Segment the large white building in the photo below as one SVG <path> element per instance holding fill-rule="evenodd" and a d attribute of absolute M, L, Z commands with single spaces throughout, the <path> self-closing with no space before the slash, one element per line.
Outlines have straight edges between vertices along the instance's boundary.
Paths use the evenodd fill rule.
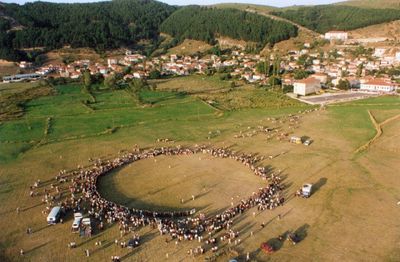
<path fill-rule="evenodd" d="M 320 80 L 317 79 L 312 77 L 308 77 L 310 78 L 300 80 L 296 80 L 293 85 L 294 87 L 293 93 L 298 95 L 302 95 L 303 96 L 311 94 L 316 93 L 321 89 L 321 84 Z"/>
<path fill-rule="evenodd" d="M 343 31 L 330 31 L 326 33 L 325 34 L 325 39 L 330 40 L 340 40 L 344 41 L 348 39 L 348 33 Z"/>
<path fill-rule="evenodd" d="M 391 92 L 395 91 L 398 87 L 399 86 L 395 83 L 381 79 L 374 79 L 370 80 L 360 84 L 360 89 L 363 90 L 375 92 Z"/>
<path fill-rule="evenodd" d="M 400 52 L 396 52 L 395 56 L 395 60 L 398 61 L 400 61 Z"/>

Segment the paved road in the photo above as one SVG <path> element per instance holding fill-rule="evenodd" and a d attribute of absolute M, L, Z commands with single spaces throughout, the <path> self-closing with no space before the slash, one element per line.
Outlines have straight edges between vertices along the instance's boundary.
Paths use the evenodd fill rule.
<path fill-rule="evenodd" d="M 326 94 L 317 96 L 305 97 L 301 98 L 300 100 L 310 103 L 315 104 L 331 103 L 338 102 L 346 100 L 352 100 L 365 98 L 373 96 L 377 95 L 376 94 L 366 93 L 361 93 L 355 92 L 357 93 L 352 93 L 348 92 L 350 93 L 330 94 Z"/>

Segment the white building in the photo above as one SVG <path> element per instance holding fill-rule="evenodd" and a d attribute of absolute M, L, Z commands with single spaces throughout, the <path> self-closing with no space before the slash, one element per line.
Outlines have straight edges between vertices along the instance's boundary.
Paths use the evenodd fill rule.
<path fill-rule="evenodd" d="M 330 40 L 340 40 L 344 41 L 348 39 L 348 33 L 343 31 L 331 31 L 326 33 L 325 34 L 325 39 Z"/>
<path fill-rule="evenodd" d="M 32 67 L 32 63 L 24 61 L 21 61 L 19 65 L 20 68 L 25 69 L 30 68 Z"/>
<path fill-rule="evenodd" d="M 384 48 L 376 48 L 373 55 L 376 57 L 383 57 L 386 52 L 386 49 Z"/>
<path fill-rule="evenodd" d="M 390 81 L 386 81 L 382 79 L 372 79 L 372 80 L 361 83 L 360 88 L 362 90 L 377 92 L 391 92 L 395 91 L 398 87 L 397 84 L 394 83 Z"/>
<path fill-rule="evenodd" d="M 296 80 L 294 83 L 294 89 L 293 93 L 295 94 L 304 96 L 310 94 L 316 93 L 321 89 L 321 85 L 320 80 L 317 79 L 312 77 L 308 77 L 310 78 L 300 80 Z"/>
<path fill-rule="evenodd" d="M 396 52 L 396 53 L 395 57 L 396 61 L 400 62 L 400 52 Z"/>

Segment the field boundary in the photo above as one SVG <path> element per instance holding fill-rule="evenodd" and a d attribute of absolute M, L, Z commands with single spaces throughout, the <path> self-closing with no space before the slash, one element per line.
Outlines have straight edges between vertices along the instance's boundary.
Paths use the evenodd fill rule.
<path fill-rule="evenodd" d="M 371 145 L 383 134 L 383 130 L 382 127 L 387 124 L 399 118 L 400 118 L 400 114 L 389 118 L 384 121 L 380 123 L 377 122 L 376 119 L 369 109 L 368 111 L 372 124 L 373 124 L 376 131 L 377 132 L 374 137 L 367 142 L 367 143 L 360 147 L 355 151 L 355 153 L 359 153 L 363 151 L 368 150 Z"/>

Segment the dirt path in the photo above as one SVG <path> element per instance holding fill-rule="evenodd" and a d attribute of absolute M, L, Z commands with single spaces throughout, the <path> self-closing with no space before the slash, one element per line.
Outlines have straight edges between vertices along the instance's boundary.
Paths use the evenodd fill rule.
<path fill-rule="evenodd" d="M 273 15 L 269 13 L 264 12 L 260 12 L 249 8 L 245 10 L 248 12 L 255 13 L 262 15 L 263 15 L 272 19 L 289 23 L 297 27 L 299 30 L 304 31 L 312 35 L 313 36 L 319 36 L 320 34 L 301 25 L 287 19 Z"/>
<path fill-rule="evenodd" d="M 368 113 L 373 124 L 377 132 L 375 136 L 365 144 L 357 149 L 355 152 L 355 153 L 359 153 L 368 149 L 383 133 L 382 127 L 387 124 L 399 118 L 400 118 L 400 114 L 387 119 L 384 121 L 380 123 L 378 123 L 373 115 L 369 109 L 368 112 Z"/>

